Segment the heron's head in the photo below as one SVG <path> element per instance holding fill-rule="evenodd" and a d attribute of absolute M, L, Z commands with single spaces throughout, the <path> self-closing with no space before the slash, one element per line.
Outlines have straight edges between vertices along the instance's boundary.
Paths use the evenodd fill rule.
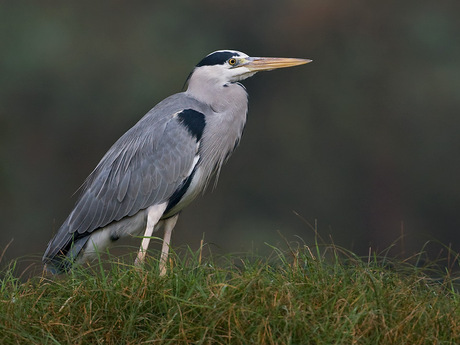
<path fill-rule="evenodd" d="M 295 66 L 308 63 L 312 61 L 307 59 L 287 58 L 275 58 L 251 57 L 244 53 L 232 50 L 219 50 L 208 55 L 198 63 L 189 78 L 191 83 L 195 79 L 200 82 L 209 81 L 223 85 L 243 80 L 252 76 L 259 71 L 266 71 L 275 69 Z"/>

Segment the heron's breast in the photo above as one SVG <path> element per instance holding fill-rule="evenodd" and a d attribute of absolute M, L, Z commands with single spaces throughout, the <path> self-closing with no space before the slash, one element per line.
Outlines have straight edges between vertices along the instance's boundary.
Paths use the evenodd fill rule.
<path fill-rule="evenodd" d="M 164 214 L 163 218 L 168 218 L 177 213 L 188 205 L 205 189 L 208 176 L 204 172 L 202 167 L 197 167 L 193 174 L 191 181 L 186 191 L 182 197 L 177 204 Z"/>

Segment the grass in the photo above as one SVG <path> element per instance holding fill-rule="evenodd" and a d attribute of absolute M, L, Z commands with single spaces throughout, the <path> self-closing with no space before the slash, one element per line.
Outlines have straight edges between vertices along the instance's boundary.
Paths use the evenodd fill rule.
<path fill-rule="evenodd" d="M 11 262 L 2 272 L 0 291 L 0 344 L 315 344 L 460 344 L 460 297 L 449 271 L 431 271 L 429 266 L 421 268 L 403 261 L 392 262 L 375 254 L 363 259 L 332 245 L 311 247 L 300 245 L 295 248 L 288 246 L 285 251 L 275 247 L 271 258 L 245 257 L 203 257 L 202 252 L 173 253 L 168 274 L 164 277 L 159 277 L 156 260 L 150 258 L 144 267 L 133 267 L 113 258 L 106 268 L 101 262 L 90 268 L 78 268 L 68 275 L 56 277 L 41 276 L 22 281 L 14 275 L 16 262 Z M 458 267 L 458 255 L 451 264 Z"/>

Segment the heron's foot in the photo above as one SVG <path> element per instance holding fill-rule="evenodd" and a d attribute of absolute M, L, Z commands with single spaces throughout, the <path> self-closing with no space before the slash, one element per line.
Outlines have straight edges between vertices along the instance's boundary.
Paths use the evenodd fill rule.
<path fill-rule="evenodd" d="M 165 275 L 167 271 L 166 264 L 166 260 L 160 260 L 159 267 L 159 276 L 163 276 Z"/>
<path fill-rule="evenodd" d="M 143 264 L 145 260 L 146 252 L 141 250 L 140 250 L 134 262 L 134 265 L 138 267 L 142 265 Z"/>

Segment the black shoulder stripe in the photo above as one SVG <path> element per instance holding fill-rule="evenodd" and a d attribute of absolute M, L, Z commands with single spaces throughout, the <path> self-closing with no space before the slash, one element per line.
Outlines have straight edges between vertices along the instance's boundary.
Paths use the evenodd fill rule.
<path fill-rule="evenodd" d="M 195 137 L 197 141 L 200 141 L 206 124 L 205 117 L 203 113 L 196 111 L 192 109 L 185 109 L 177 114 L 178 122 L 185 126 L 191 135 Z"/>
<path fill-rule="evenodd" d="M 183 182 L 176 190 L 168 200 L 168 204 L 164 213 L 165 214 L 166 214 L 175 206 L 176 206 L 185 194 L 190 186 L 192 180 L 195 173 L 195 169 L 194 168 L 192 172 Z"/>

